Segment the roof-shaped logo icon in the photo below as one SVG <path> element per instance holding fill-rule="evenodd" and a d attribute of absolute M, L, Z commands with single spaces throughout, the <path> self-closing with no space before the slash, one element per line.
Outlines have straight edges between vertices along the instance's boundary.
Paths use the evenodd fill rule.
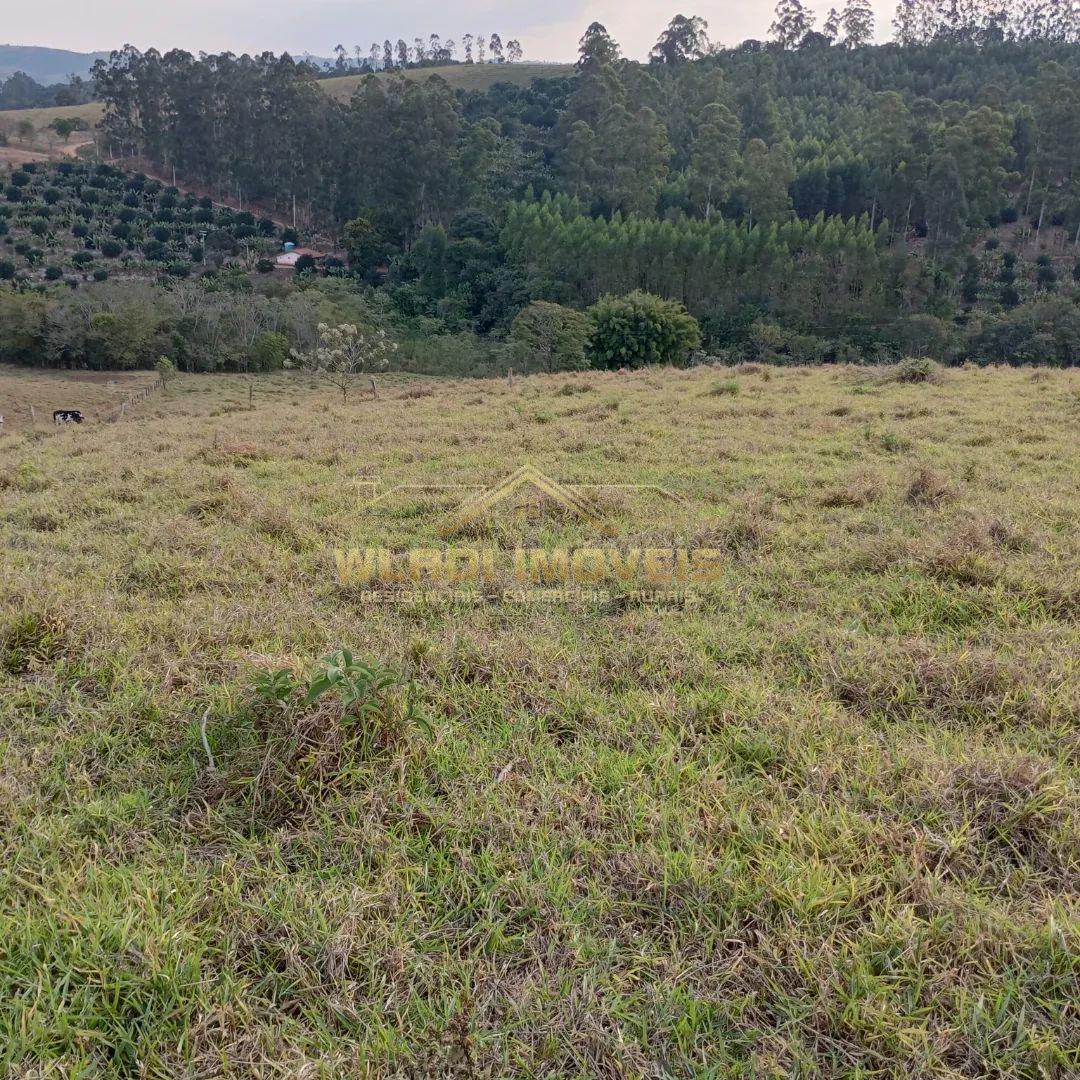
<path fill-rule="evenodd" d="M 600 515 L 592 500 L 578 490 L 548 477 L 531 464 L 526 464 L 493 486 L 482 490 L 466 499 L 447 519 L 439 530 L 444 536 L 456 533 L 480 520 L 498 505 L 512 498 L 523 489 L 533 488 L 572 516 L 598 527 L 602 525 Z"/>

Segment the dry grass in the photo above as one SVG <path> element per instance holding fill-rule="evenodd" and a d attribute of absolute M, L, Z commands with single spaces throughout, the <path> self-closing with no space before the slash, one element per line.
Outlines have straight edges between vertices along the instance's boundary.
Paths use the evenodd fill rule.
<path fill-rule="evenodd" d="M 7 424 L 0 445 L 0 1073 L 15 1075 L 278 1076 L 1076 1076 L 1080 756 L 1078 447 L 1080 373 L 964 369 L 933 383 L 881 382 L 849 369 L 741 371 L 737 395 L 713 393 L 717 371 L 584 374 L 482 382 L 382 378 L 379 399 L 351 403 L 297 375 L 260 379 L 251 412 L 243 378 L 183 376 L 119 423 L 96 423 L 113 391 L 70 375 L 0 372 L 0 413 L 81 406 L 94 418 L 78 430 Z M 467 485 L 494 483 L 527 461 L 569 484 L 657 484 L 682 498 L 608 488 L 594 491 L 620 544 L 707 544 L 728 553 L 724 578 L 692 603 L 650 604 L 628 593 L 519 606 L 489 590 L 480 601 L 376 603 L 334 581 L 332 545 L 440 546 L 439 522 Z M 302 671 L 339 646 L 408 671 L 432 727 L 359 751 L 324 700 L 282 723 L 252 701 L 252 679 L 265 668 Z M 522 500 L 476 530 L 485 543 L 538 545 L 610 542 L 541 501 Z"/>
<path fill-rule="evenodd" d="M 110 418 L 131 395 L 149 386 L 158 385 L 157 377 L 148 372 L 48 372 L 37 369 L 21 369 L 0 365 L 0 414 L 6 419 L 0 433 L 0 450 L 4 439 L 15 433 L 26 433 L 35 427 L 42 431 L 53 428 L 52 416 L 53 410 L 64 408 L 81 410 L 86 418 L 83 428 L 108 423 Z M 131 408 L 145 412 L 153 407 L 154 398 Z M 36 414 L 36 426 L 31 417 L 31 406 Z"/>

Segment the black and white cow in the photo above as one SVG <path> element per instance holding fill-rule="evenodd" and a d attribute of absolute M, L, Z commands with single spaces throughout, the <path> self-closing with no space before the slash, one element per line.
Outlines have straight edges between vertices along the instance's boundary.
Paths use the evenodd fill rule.
<path fill-rule="evenodd" d="M 62 409 L 54 411 L 53 416 L 54 424 L 78 423 L 79 424 L 83 423 L 84 419 L 83 415 L 80 410 L 70 409 Z"/>

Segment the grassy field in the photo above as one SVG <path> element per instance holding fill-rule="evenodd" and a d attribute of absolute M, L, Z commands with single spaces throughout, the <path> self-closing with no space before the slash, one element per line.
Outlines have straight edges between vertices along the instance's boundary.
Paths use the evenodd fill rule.
<path fill-rule="evenodd" d="M 56 119 L 81 119 L 91 126 L 96 125 L 103 115 L 103 105 L 99 102 L 92 102 L 81 105 L 49 107 L 0 111 L 0 127 L 14 132 L 21 120 L 29 120 L 40 132 Z"/>
<path fill-rule="evenodd" d="M 35 425 L 34 410 L 37 430 L 52 425 L 52 412 L 58 408 L 80 408 L 89 423 L 103 422 L 134 394 L 156 383 L 156 376 L 148 372 L 51 372 L 34 369 L 21 369 L 0 365 L 0 415 L 5 417 L 3 431 L 8 434 L 34 431 Z M 0 441 L 0 454 L 9 446 Z"/>
<path fill-rule="evenodd" d="M 880 370 L 745 368 L 469 382 L 381 378 L 378 401 L 282 375 L 249 384 L 239 377 L 181 377 L 121 422 L 0 434 L 0 747 L 0 1073 L 15 1076 L 1075 1077 L 1078 1073 L 1080 687 L 1079 372 L 959 369 L 930 384 L 901 384 Z M 565 484 L 660 484 L 680 499 L 608 488 L 596 496 L 620 546 L 706 545 L 724 551 L 724 576 L 691 600 L 650 604 L 627 591 L 517 604 L 498 595 L 383 603 L 335 580 L 333 545 L 437 546 L 451 492 L 407 489 L 372 505 L 375 486 L 494 483 L 528 461 Z M 388 687 L 361 721 L 332 693 L 310 702 L 253 688 L 267 670 L 303 674 L 338 647 L 400 669 L 410 688 Z M 535 499 L 502 507 L 455 544 L 596 544 L 591 527 Z M 41 403 L 92 404 L 37 375 Z M 2 372 L 0 400 L 26 400 L 29 377 Z M 427 721 L 410 723 L 405 694 Z"/>

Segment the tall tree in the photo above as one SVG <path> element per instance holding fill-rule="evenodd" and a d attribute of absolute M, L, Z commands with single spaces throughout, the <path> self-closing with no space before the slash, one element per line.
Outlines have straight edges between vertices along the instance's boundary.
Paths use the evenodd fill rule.
<path fill-rule="evenodd" d="M 740 128 L 739 121 L 724 104 L 716 102 L 706 106 L 699 117 L 692 143 L 688 176 L 693 199 L 707 221 L 710 217 L 716 205 L 724 201 L 730 193 L 738 176 Z"/>
<path fill-rule="evenodd" d="M 800 0 L 778 0 L 775 10 L 773 23 L 770 27 L 770 32 L 781 46 L 788 49 L 797 48 L 812 29 L 815 21 L 814 13 L 803 6 Z"/>
<path fill-rule="evenodd" d="M 769 148 L 760 139 L 751 139 L 742 155 L 742 179 L 743 199 L 747 207 L 747 226 L 782 220 L 791 213 L 791 202 L 788 187 L 796 175 L 789 147 L 783 143 L 778 143 Z"/>
<path fill-rule="evenodd" d="M 856 48 L 868 45 L 872 42 L 875 24 L 875 16 L 868 0 L 846 0 L 841 19 L 845 47 Z"/>
<path fill-rule="evenodd" d="M 579 70 L 613 64 L 619 59 L 620 52 L 618 44 L 612 39 L 604 25 L 598 22 L 593 22 L 587 28 L 578 45 L 578 58 L 576 66 Z"/>
<path fill-rule="evenodd" d="M 650 61 L 654 63 L 672 64 L 699 59 L 704 56 L 708 48 L 707 23 L 703 18 L 696 16 L 687 17 L 680 14 L 674 17 L 660 37 L 650 53 Z"/>

